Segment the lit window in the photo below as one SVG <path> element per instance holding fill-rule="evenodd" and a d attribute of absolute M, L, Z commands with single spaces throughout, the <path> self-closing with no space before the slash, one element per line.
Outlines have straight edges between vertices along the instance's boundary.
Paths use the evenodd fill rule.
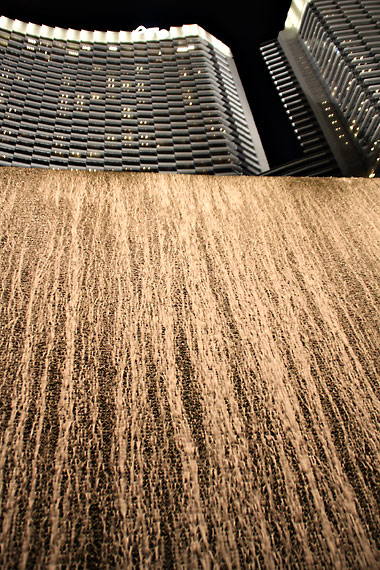
<path fill-rule="evenodd" d="M 192 50 L 194 50 L 195 46 L 194 45 L 190 45 L 188 46 L 181 46 L 177 48 L 177 52 L 186 52 Z"/>

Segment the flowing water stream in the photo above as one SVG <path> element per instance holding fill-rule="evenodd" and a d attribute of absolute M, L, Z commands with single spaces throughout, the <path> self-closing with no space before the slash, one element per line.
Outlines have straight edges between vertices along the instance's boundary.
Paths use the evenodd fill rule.
<path fill-rule="evenodd" d="M 2 167 L 0 187 L 0 568 L 41 569 L 125 568 L 228 569 L 380 569 L 380 187 L 379 180 L 219 177 L 149 174 L 58 172 Z"/>

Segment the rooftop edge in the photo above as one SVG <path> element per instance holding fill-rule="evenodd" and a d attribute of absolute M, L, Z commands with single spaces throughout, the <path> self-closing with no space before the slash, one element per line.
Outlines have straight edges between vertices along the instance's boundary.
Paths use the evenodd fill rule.
<path fill-rule="evenodd" d="M 198 36 L 205 40 L 221 52 L 230 57 L 232 56 L 231 51 L 225 44 L 196 24 L 188 25 L 184 25 L 180 27 L 172 27 L 168 30 L 156 27 L 148 28 L 141 26 L 131 32 L 123 31 L 98 31 L 78 30 L 70 28 L 66 29 L 58 27 L 52 27 L 10 19 L 4 16 L 0 16 L 0 29 L 32 36 L 65 41 L 95 43 L 108 43 L 112 44 L 158 41 L 166 39 L 177 39 Z"/>

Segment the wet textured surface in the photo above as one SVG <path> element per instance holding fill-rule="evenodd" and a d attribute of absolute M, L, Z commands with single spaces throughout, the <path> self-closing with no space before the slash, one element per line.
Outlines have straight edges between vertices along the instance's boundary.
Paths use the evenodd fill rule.
<path fill-rule="evenodd" d="M 0 200 L 1 293 L 0 382 L 1 437 L 0 458 L 0 567 L 5 568 L 348 568 L 380 568 L 380 386 L 380 275 L 380 184 L 377 180 L 238 178 L 102 173 L 77 173 L 2 169 Z"/>

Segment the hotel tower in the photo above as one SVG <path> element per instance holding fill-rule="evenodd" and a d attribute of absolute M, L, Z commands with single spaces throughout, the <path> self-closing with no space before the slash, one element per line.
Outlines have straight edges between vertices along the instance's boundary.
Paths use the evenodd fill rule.
<path fill-rule="evenodd" d="M 342 174 L 346 176 L 378 176 L 380 170 L 380 0 L 293 0 L 285 25 L 277 40 L 264 44 L 262 51 L 265 61 L 303 149 L 303 155 L 300 159 L 272 170 L 272 174 L 324 175 Z"/>
<path fill-rule="evenodd" d="M 224 174 L 259 174 L 268 168 L 266 157 L 229 48 L 197 25 L 187 25 L 164 30 L 140 27 L 132 32 L 107 32 L 52 28 L 0 17 L 0 165 L 64 169 L 155 171 L 173 171 L 181 173 Z"/>

